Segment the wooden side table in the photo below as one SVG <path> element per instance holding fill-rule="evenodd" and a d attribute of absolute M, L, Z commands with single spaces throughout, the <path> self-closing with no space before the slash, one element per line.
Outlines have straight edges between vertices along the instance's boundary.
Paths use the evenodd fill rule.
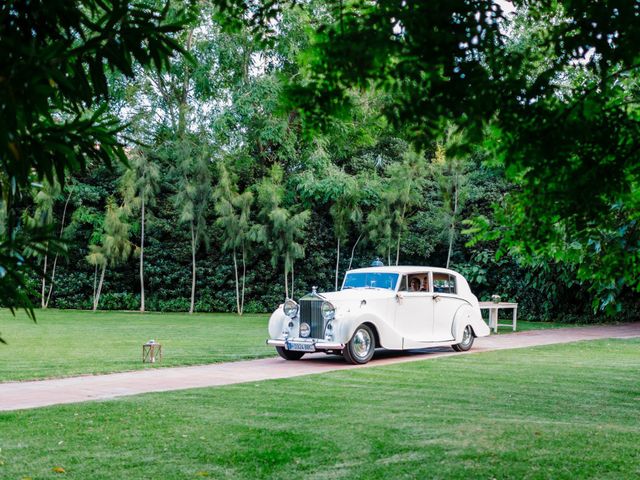
<path fill-rule="evenodd" d="M 143 363 L 156 363 L 156 361 L 161 361 L 162 357 L 162 345 L 158 343 L 154 342 L 148 342 L 142 345 L 142 359 Z"/>
<path fill-rule="evenodd" d="M 511 326 L 513 331 L 516 331 L 517 319 L 517 313 L 518 303 L 506 302 L 501 302 L 497 303 L 493 302 L 479 302 L 480 309 L 489 310 L 489 320 L 488 324 L 490 329 L 493 328 L 495 334 L 498 330 L 498 326 Z M 513 309 L 512 322 L 511 324 L 498 324 L 498 311 L 501 309 Z"/>

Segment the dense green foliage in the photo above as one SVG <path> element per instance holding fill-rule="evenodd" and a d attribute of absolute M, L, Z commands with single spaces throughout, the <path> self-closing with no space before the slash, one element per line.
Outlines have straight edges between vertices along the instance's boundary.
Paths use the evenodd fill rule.
<path fill-rule="evenodd" d="M 558 108 L 576 112 L 584 100 L 576 85 L 608 84 L 587 59 L 560 50 L 545 63 L 552 39 L 585 33 L 568 20 L 579 1 L 563 9 L 545 2 L 533 2 L 511 20 L 489 2 L 387 2 L 372 10 L 367 2 L 351 2 L 340 11 L 322 2 L 305 2 L 304 8 L 283 5 L 246 14 L 230 29 L 227 21 L 237 1 L 220 10 L 209 4 L 193 5 L 191 20 L 170 39 L 190 57 L 174 56 L 164 72 L 135 63 L 132 76 L 114 71 L 106 78 L 110 112 L 129 123 L 126 132 L 132 169 L 91 161 L 61 190 L 50 179 L 19 206 L 31 217 L 50 211 L 46 224 L 59 231 L 68 245 L 68 258 L 57 262 L 54 288 L 43 305 L 72 308 L 97 308 L 178 311 L 271 311 L 286 295 L 297 297 L 316 285 L 322 290 L 335 289 L 348 267 L 367 266 L 377 255 L 387 263 L 449 266 L 464 273 L 482 300 L 495 293 L 521 303 L 520 314 L 529 319 L 596 320 L 605 307 L 632 317 L 638 302 L 635 271 L 637 196 L 632 158 L 612 150 L 610 160 L 620 182 L 604 182 L 593 205 L 582 205 L 569 179 L 584 181 L 605 176 L 586 160 L 598 157 L 588 144 L 581 154 L 565 132 L 553 142 L 536 130 Z M 35 255 L 43 266 L 54 253 L 49 243 Z M 269 31 L 251 24 L 276 15 Z M 606 52 L 593 62 L 628 61 Z M 513 100 L 516 90 L 524 88 L 528 101 Z M 54 192 L 45 203 L 38 203 L 44 191 Z M 307 127 L 320 118 L 321 131 Z M 48 282 L 34 275 L 32 285 Z M 595 18 L 604 13 L 584 10 Z M 585 143 L 596 139 L 584 134 Z"/>
<path fill-rule="evenodd" d="M 142 143 L 129 151 L 132 170 L 92 163 L 60 192 L 52 206 L 54 227 L 60 228 L 64 206 L 69 198 L 64 236 L 70 250 L 67 260 L 59 261 L 50 305 L 61 308 L 89 308 L 93 297 L 98 309 L 142 309 L 141 286 L 145 288 L 146 309 L 168 311 L 270 311 L 287 295 L 297 297 L 316 284 L 322 291 L 337 288 L 347 267 L 367 266 L 377 255 L 387 263 L 450 266 L 466 275 L 480 298 L 496 293 L 521 303 L 520 314 L 527 319 L 592 320 L 593 286 L 600 292 L 599 277 L 587 278 L 573 259 L 550 257 L 535 249 L 504 248 L 504 242 L 523 229 L 516 211 L 501 208 L 512 198 L 523 196 L 528 187 L 508 172 L 497 148 L 496 128 L 482 132 L 485 143 L 469 147 L 468 138 L 480 135 L 472 122 L 444 123 L 422 119 L 430 132 L 418 143 L 409 118 L 404 126 L 389 116 L 379 115 L 402 105 L 400 92 L 359 88 L 340 91 L 348 101 L 338 117 L 330 117 L 322 131 L 309 136 L 300 107 L 291 107 L 291 79 L 300 78 L 309 83 L 310 53 L 318 49 L 318 36 L 312 29 L 319 19 L 329 24 L 333 14 L 318 3 L 313 11 L 296 8 L 281 10 L 278 29 L 265 41 L 257 41 L 257 33 L 243 25 L 230 32 L 220 26 L 214 8 L 203 5 L 174 41 L 198 61 L 193 64 L 177 56 L 165 74 L 141 68 L 132 80 L 116 73 L 109 78 L 113 111 L 131 122 L 128 134 Z M 624 289 L 616 304 L 632 307 L 638 298 Z M 460 91 L 447 93 L 447 102 L 463 101 Z M 141 197 L 146 199 L 143 250 Z M 499 237 L 488 226 L 509 224 Z M 475 234 L 476 243 L 470 247 L 465 229 Z M 25 204 L 30 213 L 38 206 Z"/>
<path fill-rule="evenodd" d="M 230 386 L 134 396 L 115 400 L 0 413 L 0 475 L 4 478 L 85 478 L 172 479 L 201 478 L 230 479 L 331 478 L 376 479 L 432 478 L 569 479 L 632 479 L 638 477 L 640 430 L 637 407 L 640 343 L 639 339 L 598 341 L 457 356 L 444 358 Z M 66 475 L 53 472 L 54 467 L 64 468 Z"/>
<path fill-rule="evenodd" d="M 640 10 L 636 1 L 622 0 L 604 2 L 529 0 L 508 2 L 419 0 L 329 2 L 330 15 L 320 17 L 300 75 L 290 81 L 291 104 L 310 124 L 326 129 L 335 117 L 349 115 L 353 88 L 380 89 L 393 97 L 382 109 L 385 118 L 408 133 L 415 144 L 427 146 L 439 138 L 449 121 L 464 129 L 464 149 L 481 142 L 490 150 L 492 160 L 505 167 L 506 175 L 518 187 L 500 199 L 491 218 L 480 218 L 472 225 L 476 240 L 497 240 L 500 253 L 514 253 L 535 263 L 543 260 L 571 265 L 577 279 L 585 283 L 595 298 L 593 305 L 610 313 L 624 311 L 626 301 L 640 290 L 640 231 L 638 227 L 640 166 L 638 140 L 640 131 L 637 42 L 640 37 Z M 231 11 L 252 11 L 247 20 L 259 29 L 271 29 L 283 2 L 268 1 L 259 9 L 244 0 L 220 0 Z M 311 11 L 318 7 L 303 1 L 304 8 Z M 509 6 L 515 10 L 508 15 L 500 7 Z"/>

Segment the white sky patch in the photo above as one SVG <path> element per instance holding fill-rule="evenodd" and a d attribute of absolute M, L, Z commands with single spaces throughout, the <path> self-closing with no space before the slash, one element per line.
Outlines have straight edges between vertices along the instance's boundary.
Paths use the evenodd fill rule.
<path fill-rule="evenodd" d="M 494 3 L 500 6 L 505 15 L 508 16 L 514 14 L 516 10 L 514 5 L 513 4 L 510 0 L 494 0 Z"/>

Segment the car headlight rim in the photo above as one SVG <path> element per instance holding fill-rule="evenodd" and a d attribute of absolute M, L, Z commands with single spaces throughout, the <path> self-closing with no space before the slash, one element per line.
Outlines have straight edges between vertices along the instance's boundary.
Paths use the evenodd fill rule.
<path fill-rule="evenodd" d="M 298 313 L 299 309 L 299 305 L 293 300 L 291 299 L 287 299 L 284 304 L 283 307 L 284 314 L 290 318 L 295 318 Z"/>
<path fill-rule="evenodd" d="M 323 317 L 325 321 L 332 321 L 335 317 L 335 306 L 326 300 L 322 305 L 321 308 L 321 312 Z"/>

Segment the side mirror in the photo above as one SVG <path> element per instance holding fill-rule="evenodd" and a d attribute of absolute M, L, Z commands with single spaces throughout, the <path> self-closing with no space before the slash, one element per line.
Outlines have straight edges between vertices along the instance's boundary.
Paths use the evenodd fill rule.
<path fill-rule="evenodd" d="M 398 303 L 402 303 L 401 302 L 403 298 L 404 297 L 400 294 L 402 293 L 397 293 L 396 295 L 396 299 Z"/>

